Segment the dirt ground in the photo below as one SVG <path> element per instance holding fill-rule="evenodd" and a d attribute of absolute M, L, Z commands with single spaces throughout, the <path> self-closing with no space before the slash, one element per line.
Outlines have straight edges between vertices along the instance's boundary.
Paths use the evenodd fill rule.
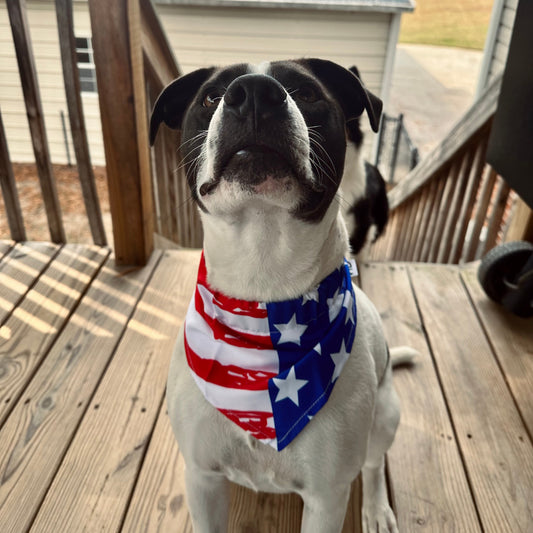
<path fill-rule="evenodd" d="M 53 166 L 65 230 L 68 242 L 92 243 L 92 239 L 85 210 L 78 174 L 76 166 L 58 165 Z M 13 163 L 13 168 L 28 240 L 41 241 L 49 241 L 50 237 L 39 181 L 35 165 L 31 164 Z M 105 167 L 95 167 L 93 169 L 108 241 L 112 241 L 108 193 Z M 2 195 L 0 195 L 0 239 L 10 239 L 10 234 L 5 207 Z"/>

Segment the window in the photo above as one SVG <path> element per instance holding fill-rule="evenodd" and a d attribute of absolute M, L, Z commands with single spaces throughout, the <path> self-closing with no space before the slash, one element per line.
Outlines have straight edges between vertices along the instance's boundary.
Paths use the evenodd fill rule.
<path fill-rule="evenodd" d="M 95 68 L 93 56 L 92 39 L 84 37 L 76 37 L 76 54 L 80 80 L 81 91 L 84 92 L 96 93 L 97 91 Z"/>

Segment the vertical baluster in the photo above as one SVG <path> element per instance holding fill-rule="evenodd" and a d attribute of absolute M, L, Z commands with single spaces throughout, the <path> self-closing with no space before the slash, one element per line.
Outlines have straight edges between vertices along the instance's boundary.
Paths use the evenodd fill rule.
<path fill-rule="evenodd" d="M 464 196 L 468 182 L 468 177 L 470 173 L 474 156 L 474 149 L 470 147 L 460 160 L 459 169 L 454 188 L 451 202 L 447 211 L 441 239 L 436 258 L 436 263 L 445 263 L 450 252 L 454 230 L 458 222 L 458 217 L 461 206 L 462 200 Z"/>
<path fill-rule="evenodd" d="M 401 225 L 402 215 L 403 206 L 398 206 L 394 212 L 394 216 L 392 221 L 392 225 L 387 245 L 387 250 L 386 255 L 384 259 L 388 261 L 396 259 L 395 252 L 398 242 L 398 234 L 400 230 Z"/>
<path fill-rule="evenodd" d="M 429 216 L 428 226 L 424 238 L 420 254 L 420 259 L 423 263 L 429 261 L 430 255 L 436 232 L 439 219 L 441 202 L 448 182 L 448 177 L 449 171 L 445 169 L 432 179 L 437 182 L 437 185 Z"/>
<path fill-rule="evenodd" d="M 414 222 L 416 215 L 417 202 L 418 198 L 417 196 L 412 196 L 409 200 L 407 204 L 407 213 L 406 220 L 402 234 L 402 240 L 400 254 L 400 260 L 405 261 L 409 260 L 407 255 L 414 227 Z"/>
<path fill-rule="evenodd" d="M 91 164 L 87 134 L 85 124 L 81 94 L 78 68 L 77 64 L 72 7 L 72 0 L 56 0 L 56 8 L 57 22 L 60 45 L 63 74 L 69 119 L 80 183 L 92 237 L 95 244 L 106 245 L 107 243 L 99 200 L 97 193 L 94 173 Z"/>
<path fill-rule="evenodd" d="M 510 191 L 509 185 L 498 175 L 495 194 L 487 229 L 486 239 L 481 245 L 476 255 L 476 259 L 480 258 L 487 252 L 495 246 L 498 233 L 501 228 L 502 221 Z"/>
<path fill-rule="evenodd" d="M 418 237 L 421 231 L 421 224 L 423 215 L 424 207 L 427 195 L 427 186 L 422 188 L 417 194 L 416 199 L 416 205 L 415 216 L 413 222 L 413 230 L 410 237 L 409 246 L 406 252 L 406 260 L 410 261 L 414 261 L 414 252 L 418 241 Z"/>
<path fill-rule="evenodd" d="M 462 204 L 453 236 L 451 250 L 446 262 L 453 263 L 459 263 L 462 250 L 465 245 L 465 237 L 471 220 L 476 194 L 478 190 L 483 170 L 488 140 L 488 131 L 477 147 L 471 172 L 470 171 L 467 187 Z"/>
<path fill-rule="evenodd" d="M 26 234 L 17 190 L 12 165 L 10 159 L 7 142 L 1 114 L 0 115 L 0 184 L 3 196 L 11 237 L 14 241 L 21 241 L 26 240 Z"/>
<path fill-rule="evenodd" d="M 485 164 L 484 175 L 476 203 L 472 219 L 473 223 L 472 229 L 469 236 L 467 245 L 463 251 L 461 260 L 465 262 L 471 261 L 475 259 L 477 250 L 480 244 L 480 234 L 487 218 L 487 214 L 492 194 L 497 177 L 497 173 L 489 166 Z"/>
<path fill-rule="evenodd" d="M 424 188 L 422 200 L 423 210 L 419 227 L 419 231 L 416 237 L 415 246 L 413 252 L 413 261 L 420 261 L 423 246 L 426 236 L 428 230 L 430 217 L 433 211 L 439 184 L 437 179 L 433 179 L 430 183 L 426 184 Z"/>
<path fill-rule="evenodd" d="M 27 18 L 25 2 L 21 0 L 11 0 L 6 3 L 8 11 L 23 92 L 33 148 L 51 239 L 55 243 L 66 243 L 66 238 L 51 160 L 37 75 Z"/>

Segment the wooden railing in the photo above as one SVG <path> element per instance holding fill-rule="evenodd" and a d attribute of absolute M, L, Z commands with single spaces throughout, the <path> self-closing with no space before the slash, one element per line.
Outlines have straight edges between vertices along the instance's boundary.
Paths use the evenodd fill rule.
<path fill-rule="evenodd" d="M 49 149 L 30 33 L 26 11 L 26 3 L 21 0 L 8 0 L 7 6 L 17 59 L 37 170 L 51 238 L 52 242 L 61 243 L 66 241 L 65 233 Z M 82 192 L 93 240 L 96 244 L 105 245 L 106 239 L 98 197 L 96 191 L 95 180 L 91 165 L 81 99 L 75 49 L 71 0 L 56 0 L 56 8 L 64 81 L 71 128 Z M 17 241 L 26 240 L 26 232 L 9 154 L 8 142 L 0 115 L 0 181 L 11 237 Z"/>
<path fill-rule="evenodd" d="M 150 111 L 161 89 L 181 73 L 150 0 L 126 0 L 111 3 L 106 0 L 89 0 L 93 38 L 93 43 L 105 149 L 116 259 L 119 264 L 144 264 L 152 251 L 154 233 L 182 246 L 201 247 L 202 235 L 197 213 L 189 194 L 178 150 L 180 137 L 172 130 L 162 129 L 153 150 L 149 149 L 148 123 Z"/>
<path fill-rule="evenodd" d="M 178 152 L 179 135 L 163 127 L 153 150 L 149 147 L 148 124 L 150 111 L 160 91 L 181 73 L 150 0 L 89 0 L 93 48 L 106 160 L 106 166 L 116 263 L 136 265 L 146 263 L 154 247 L 154 233 L 182 246 L 201 247 L 202 233 L 198 215 L 190 197 Z M 24 0 L 11 0 L 7 3 L 39 178 L 52 242 L 62 243 L 66 241 L 65 231 L 48 144 Z M 80 181 L 93 240 L 96 244 L 105 245 L 106 240 L 89 152 L 81 100 L 72 17 L 72 0 L 55 0 L 65 88 L 71 128 Z M 0 180 L 11 236 L 16 242 L 27 239 L 5 133 L 0 114 Z"/>
<path fill-rule="evenodd" d="M 391 214 L 385 235 L 372 248 L 368 258 L 374 260 L 391 260 L 454 263 L 470 261 L 481 257 L 504 238 L 506 230 L 512 225 L 514 214 L 521 201 L 501 177 L 484 161 L 492 122 L 497 106 L 501 82 L 501 77 L 494 81 L 481 97 L 470 109 L 439 146 L 388 194 Z M 521 233 L 515 229 L 513 237 Z"/>
<path fill-rule="evenodd" d="M 175 190 L 183 185 L 173 171 L 179 166 L 177 153 L 178 141 L 169 131 L 161 136 L 155 149 L 150 153 L 148 133 L 149 112 L 160 90 L 173 79 L 181 74 L 151 2 L 147 0 L 125 0 L 114 2 L 106 0 L 88 0 L 93 34 L 93 45 L 105 150 L 116 261 L 120 264 L 144 264 L 152 252 L 154 230 L 175 241 L 179 241 L 177 227 L 178 209 L 173 208 L 172 199 L 180 197 Z M 178 242 L 183 245 L 191 244 L 183 239 Z"/>
<path fill-rule="evenodd" d="M 154 148 L 150 150 L 148 131 L 149 113 L 161 89 L 181 73 L 150 0 L 89 0 L 94 56 L 98 87 L 116 260 L 118 264 L 145 264 L 154 248 L 154 233 L 180 246 L 201 247 L 202 232 L 197 211 L 191 199 L 179 154 L 179 134 L 162 127 Z M 501 240 L 505 229 L 512 220 L 510 234 L 520 239 L 520 224 L 531 229 L 531 214 L 506 184 L 484 161 L 492 121 L 497 105 L 501 79 L 497 79 L 472 107 L 444 141 L 397 186 L 389 194 L 391 216 L 385 236 L 372 247 L 369 258 L 376 260 L 400 260 L 454 263 L 478 258 Z M 24 1 L 9 0 L 8 7 L 42 192 L 52 241 L 65 243 L 65 233 L 50 159 Z M 66 92 L 80 179 L 93 240 L 98 244 L 106 244 L 101 214 L 89 157 L 81 103 L 73 33 L 71 0 L 55 0 Z M 0 180 L 12 238 L 25 241 L 26 236 L 8 151 L 8 145 L 0 117 Z M 517 211 L 510 208 L 517 203 Z"/>

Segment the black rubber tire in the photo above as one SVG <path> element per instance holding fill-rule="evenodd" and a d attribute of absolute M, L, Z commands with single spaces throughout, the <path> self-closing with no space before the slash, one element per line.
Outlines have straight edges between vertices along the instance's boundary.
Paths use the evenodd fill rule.
<path fill-rule="evenodd" d="M 489 251 L 483 259 L 478 270 L 478 280 L 488 296 L 493 300 L 500 303 L 503 297 L 511 288 L 514 284 L 518 275 L 533 252 L 533 244 L 523 241 L 514 241 L 497 246 Z"/>

